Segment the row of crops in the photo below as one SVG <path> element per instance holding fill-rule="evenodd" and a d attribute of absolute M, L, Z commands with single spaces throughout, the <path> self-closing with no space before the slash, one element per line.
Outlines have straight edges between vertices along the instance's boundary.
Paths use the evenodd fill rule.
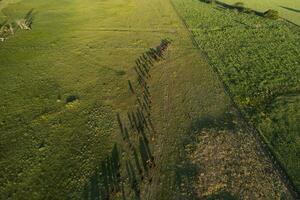
<path fill-rule="evenodd" d="M 194 38 L 197 44 L 205 53 L 210 63 L 215 67 L 232 94 L 235 101 L 243 112 L 250 122 L 260 130 L 269 146 L 283 165 L 287 172 L 300 191 L 300 165 L 299 161 L 300 151 L 300 103 L 299 99 L 300 93 L 300 28 L 283 20 L 277 20 L 267 19 L 255 14 L 240 12 L 234 9 L 229 9 L 219 4 L 208 4 L 198 0 L 174 0 L 176 7 L 193 33 Z"/>
<path fill-rule="evenodd" d="M 151 70 L 155 63 L 161 60 L 165 51 L 171 42 L 165 39 L 155 48 L 151 48 L 136 60 L 134 68 L 138 79 L 133 81 L 128 80 L 128 84 L 129 90 L 135 100 L 136 104 L 132 106 L 132 110 L 130 110 L 123 116 L 117 112 L 117 120 L 119 125 L 121 140 L 120 144 L 115 144 L 110 155 L 105 158 L 97 168 L 92 175 L 85 186 L 81 197 L 88 200 L 113 199 L 141 199 L 141 187 L 145 184 L 152 182 L 152 176 L 151 172 L 156 165 L 151 146 L 151 142 L 155 135 L 155 129 L 151 117 L 151 95 L 149 86 L 147 82 L 151 77 Z"/>

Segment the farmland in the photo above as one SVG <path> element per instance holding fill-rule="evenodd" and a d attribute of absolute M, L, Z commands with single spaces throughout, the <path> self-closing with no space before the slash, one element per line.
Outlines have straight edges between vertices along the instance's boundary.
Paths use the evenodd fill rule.
<path fill-rule="evenodd" d="M 240 116 L 211 65 L 219 65 L 220 73 L 235 95 L 235 99 L 248 115 L 250 121 L 260 128 L 276 153 L 290 155 L 281 159 L 297 182 L 297 166 L 294 162 L 297 151 L 297 108 L 299 104 L 297 93 L 299 84 L 298 79 L 299 31 L 282 22 L 264 20 L 253 16 L 240 15 L 193 0 L 184 1 L 174 0 L 176 11 L 169 0 L 99 0 L 50 0 L 46 1 L 36 0 L 17 1 L 1 0 L 0 5 L 0 24 L 5 21 L 12 30 L 0 44 L 0 199 L 156 199 L 213 199 L 217 198 L 238 199 L 293 199 L 290 191 L 274 166 Z M 237 63 L 235 53 L 227 55 L 229 48 L 236 51 L 245 47 L 245 52 L 258 51 L 256 59 L 242 60 L 246 56 L 241 53 Z M 209 60 L 200 52 L 182 21 L 180 15 L 186 19 L 198 43 L 208 54 Z M 257 35 L 256 44 L 263 44 L 260 50 L 248 37 L 249 32 L 245 32 L 246 25 L 258 27 L 262 32 L 249 28 L 250 33 Z M 26 17 L 29 12 L 31 21 L 29 29 L 18 28 L 18 22 Z M 265 102 L 269 101 L 269 90 L 282 94 L 266 106 Z M 269 50 L 274 50 L 275 42 L 280 44 L 276 52 L 276 61 Z M 278 34 L 272 33 L 266 41 L 263 33 L 270 33 L 269 29 L 276 30 Z M 251 87 L 262 80 L 259 92 Z M 281 139 L 282 130 L 289 134 L 289 138 Z M 234 32 L 223 32 L 226 25 Z M 240 21 L 231 22 L 234 17 L 241 17 Z M 265 66 L 252 65 L 251 61 L 256 62 Z M 238 69 L 243 64 L 247 69 Z M 281 122 L 274 125 L 274 119 Z M 239 43 L 241 39 L 247 43 Z"/>
<path fill-rule="evenodd" d="M 274 151 L 279 160 L 280 160 L 299 189 L 300 185 L 300 175 L 299 150 L 300 146 L 299 125 L 299 110 L 300 62 L 299 58 L 300 52 L 300 31 L 298 27 L 280 20 L 270 20 L 257 16 L 245 13 L 239 13 L 223 7 L 219 5 L 212 5 L 192 0 L 183 2 L 179 0 L 176 1 L 179 8 L 191 29 L 199 46 L 206 52 L 209 60 L 217 69 L 223 80 L 228 87 L 234 99 L 243 111 L 249 120 L 260 130 L 266 141 Z"/>

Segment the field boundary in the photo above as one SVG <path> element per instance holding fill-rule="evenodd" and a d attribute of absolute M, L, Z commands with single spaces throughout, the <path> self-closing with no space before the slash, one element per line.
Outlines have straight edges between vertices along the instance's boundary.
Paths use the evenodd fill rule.
<path fill-rule="evenodd" d="M 300 25 L 297 24 L 283 17 L 281 17 L 279 18 L 286 22 L 299 28 L 300 26 Z"/>
<path fill-rule="evenodd" d="M 192 32 L 184 18 L 182 17 L 176 8 L 172 0 L 169 1 L 172 7 L 178 17 L 187 30 L 190 38 L 193 44 L 199 53 L 211 67 L 218 79 L 222 85 L 226 94 L 230 99 L 232 105 L 236 108 L 238 116 L 243 124 L 247 131 L 251 133 L 258 142 L 263 154 L 269 158 L 273 164 L 274 168 L 278 173 L 282 181 L 290 192 L 294 199 L 300 199 L 300 193 L 297 189 L 295 185 L 291 180 L 290 176 L 287 174 L 286 169 L 283 165 L 277 158 L 275 152 L 270 148 L 269 144 L 266 140 L 261 131 L 259 130 L 250 123 L 242 110 L 235 101 L 234 97 L 229 88 L 223 80 L 216 66 L 212 64 L 206 52 L 202 49 L 200 47 L 198 43 L 195 39 L 194 33 Z"/>

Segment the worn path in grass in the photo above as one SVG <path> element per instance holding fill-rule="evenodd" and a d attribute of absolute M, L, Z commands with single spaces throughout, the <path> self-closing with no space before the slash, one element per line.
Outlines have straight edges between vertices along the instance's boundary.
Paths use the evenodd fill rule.
<path fill-rule="evenodd" d="M 14 17 L 21 17 L 33 7 L 37 11 L 32 31 L 20 31 L 0 46 L 0 89 L 1 93 L 0 110 L 0 169 L 0 199 L 78 199 L 83 186 L 92 172 L 111 148 L 113 141 L 117 140 L 118 129 L 115 122 L 115 112 L 125 112 L 132 103 L 126 81 L 135 77 L 132 67 L 136 58 L 147 49 L 157 45 L 161 39 L 168 38 L 173 41 L 163 62 L 154 68 L 150 84 L 153 103 L 153 118 L 157 131 L 153 151 L 156 158 L 157 166 L 152 173 L 153 179 L 152 183 L 142 186 L 142 199 L 194 199 L 219 195 L 235 196 L 247 199 L 275 199 L 287 192 L 268 159 L 264 158 L 254 138 L 243 127 L 237 118 L 229 100 L 216 76 L 194 46 L 187 31 L 168 0 L 121 0 L 99 1 L 90 0 L 58 1 L 27 0 L 6 7 L 3 12 Z M 66 98 L 71 95 L 77 96 L 78 100 L 66 104 Z"/>

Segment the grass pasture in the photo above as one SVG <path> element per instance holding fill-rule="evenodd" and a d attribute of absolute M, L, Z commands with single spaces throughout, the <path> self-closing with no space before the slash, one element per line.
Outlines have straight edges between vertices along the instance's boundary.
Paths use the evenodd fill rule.
<path fill-rule="evenodd" d="M 205 51 L 209 60 L 217 69 L 223 80 L 228 87 L 237 103 L 242 109 L 248 118 L 262 133 L 266 141 L 274 152 L 276 156 L 283 164 L 289 175 L 299 190 L 300 186 L 300 173 L 299 152 L 300 143 L 299 126 L 299 110 L 300 62 L 299 58 L 300 52 L 300 29 L 296 26 L 280 20 L 273 20 L 265 19 L 261 17 L 244 13 L 238 13 L 228 9 L 222 8 L 217 5 L 206 4 L 196 0 L 192 0 L 186 1 L 176 0 L 178 8 L 194 35 L 199 47 Z M 290 7 L 296 6 L 292 2 Z"/>
<path fill-rule="evenodd" d="M 20 31 L 0 45 L 1 107 L 0 115 L 1 149 L 1 176 L 0 187 L 1 199 L 56 199 L 67 198 L 66 193 L 72 198 L 77 198 L 87 178 L 98 164 L 111 149 L 113 143 L 114 135 L 118 135 L 115 115 L 117 111 L 127 107 L 127 81 L 133 74 L 132 66 L 136 57 L 146 49 L 157 44 L 163 38 L 168 37 L 168 33 L 149 30 L 141 23 L 130 30 L 131 23 L 136 24 L 136 20 L 130 19 L 137 2 L 119 0 L 107 2 L 81 1 L 44 1 L 32 0 L 9 5 L 2 10 L 5 16 L 18 18 L 33 8 L 38 12 L 31 31 Z M 67 103 L 68 96 L 76 95 L 79 100 Z"/>
<path fill-rule="evenodd" d="M 35 0 L 11 1 L 1 0 L 2 12 L 0 20 L 8 19 L 13 20 L 24 16 L 29 10 L 34 9 L 36 13 L 31 30 L 19 30 L 0 45 L 0 199 L 90 199 L 101 194 L 106 178 L 122 180 L 113 186 L 120 189 L 107 190 L 111 199 L 131 199 L 140 195 L 141 199 L 212 199 L 216 198 L 245 199 L 278 199 L 285 197 L 291 199 L 289 191 L 279 177 L 271 162 L 262 152 L 256 140 L 244 127 L 217 77 L 205 59 L 201 56 L 191 40 L 189 34 L 169 0 L 71 0 Z M 142 141 L 127 118 L 129 112 L 140 108 L 136 96 L 140 94 L 135 88 L 140 88 L 135 71 L 135 61 L 151 48 L 158 46 L 163 38 L 172 41 L 163 55 L 152 67 L 148 75 L 144 70 L 151 98 L 151 111 L 150 115 L 155 131 L 146 133 Z M 131 153 L 135 149 L 139 154 L 148 141 L 150 148 L 143 151 L 154 155 L 155 165 L 142 177 L 137 163 L 148 165 L 141 155 L 136 161 Z M 175 0 L 183 15 L 189 6 L 194 4 L 195 16 L 200 3 L 193 1 L 185 1 Z M 117 165 L 111 164 L 116 156 L 114 144 L 117 144 L 120 157 L 120 176 L 110 173 Z M 119 113 L 123 125 L 127 127 L 129 135 L 122 138 L 115 113 Z M 128 86 L 129 79 L 136 94 L 133 95 Z M 293 40 L 297 46 L 297 35 L 289 35 Z M 295 79 L 289 78 L 289 87 L 294 83 Z M 221 25 L 214 27 L 213 31 L 218 32 Z M 275 107 L 280 110 L 286 110 L 285 106 Z M 285 25 L 279 37 L 285 34 Z M 278 103 L 291 103 L 282 99 Z M 211 7 L 206 5 L 205 9 L 210 12 Z M 272 110 L 276 118 L 276 110 Z"/>

